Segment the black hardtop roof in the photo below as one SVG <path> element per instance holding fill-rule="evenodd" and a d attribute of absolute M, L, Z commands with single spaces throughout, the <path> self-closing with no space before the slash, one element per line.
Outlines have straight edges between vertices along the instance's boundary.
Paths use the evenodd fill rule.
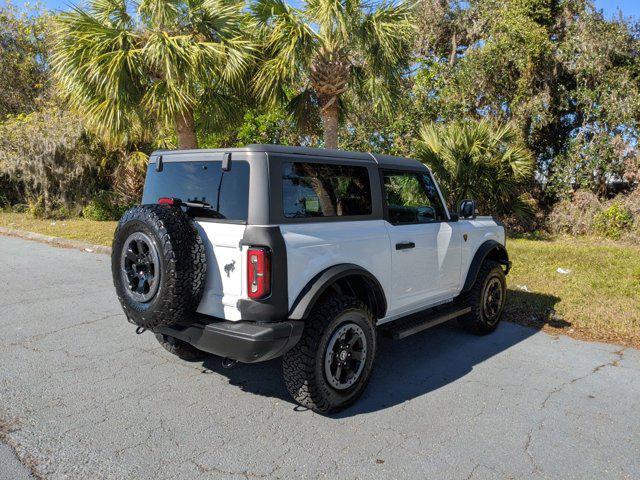
<path fill-rule="evenodd" d="M 208 153 L 243 152 L 257 152 L 291 154 L 298 155 L 319 156 L 331 158 L 353 159 L 377 164 L 389 168 L 397 168 L 427 171 L 427 167 L 420 162 L 414 159 L 381 154 L 349 151 L 334 149 L 329 149 L 313 148 L 297 146 L 286 146 L 271 144 L 252 144 L 244 147 L 234 148 L 205 149 L 187 150 L 157 150 L 152 153 L 152 157 L 159 155 Z"/>

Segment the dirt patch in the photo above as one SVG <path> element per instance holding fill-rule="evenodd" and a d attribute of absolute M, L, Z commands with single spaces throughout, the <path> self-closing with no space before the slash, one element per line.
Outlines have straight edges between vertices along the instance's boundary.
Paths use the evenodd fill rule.
<path fill-rule="evenodd" d="M 13 438 L 12 434 L 20 430 L 22 425 L 18 419 L 13 419 L 7 420 L 0 417 L 0 441 L 11 448 L 21 463 L 30 471 L 34 478 L 41 480 L 46 480 L 46 478 L 39 470 L 39 466 L 37 460 L 32 456 Z"/>

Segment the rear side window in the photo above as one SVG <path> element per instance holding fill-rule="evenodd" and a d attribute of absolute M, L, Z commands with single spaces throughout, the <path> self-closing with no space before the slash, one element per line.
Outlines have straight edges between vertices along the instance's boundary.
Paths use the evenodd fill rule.
<path fill-rule="evenodd" d="M 288 218 L 331 217 L 369 215 L 372 213 L 372 204 L 370 182 L 367 168 L 355 166 L 309 163 L 303 162 L 285 162 L 283 166 L 282 190 L 284 216 Z"/>
<path fill-rule="evenodd" d="M 161 172 L 157 172 L 154 164 L 150 164 L 147 172 L 143 199 L 143 203 L 148 204 L 157 203 L 159 198 L 164 197 L 178 198 L 184 202 L 194 202 L 202 204 L 203 208 L 194 208 L 194 216 L 198 216 L 239 221 L 247 221 L 248 209 L 249 177 L 249 164 L 244 161 L 232 161 L 231 170 L 226 172 L 221 171 L 221 161 L 184 161 L 172 162 L 165 160 Z"/>

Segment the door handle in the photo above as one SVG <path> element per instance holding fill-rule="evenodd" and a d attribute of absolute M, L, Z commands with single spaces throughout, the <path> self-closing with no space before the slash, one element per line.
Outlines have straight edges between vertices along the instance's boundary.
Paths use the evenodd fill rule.
<path fill-rule="evenodd" d="M 397 251 L 398 250 L 401 250 L 410 249 L 415 247 L 415 243 L 413 242 L 400 242 L 402 243 L 397 243 L 395 247 Z"/>

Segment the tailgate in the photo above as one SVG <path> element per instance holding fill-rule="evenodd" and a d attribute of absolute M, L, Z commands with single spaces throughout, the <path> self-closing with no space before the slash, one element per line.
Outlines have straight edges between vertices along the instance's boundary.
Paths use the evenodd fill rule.
<path fill-rule="evenodd" d="M 196 224 L 206 249 L 207 267 L 207 274 L 204 294 L 197 312 L 230 320 L 240 320 L 240 312 L 237 307 L 237 301 L 243 296 L 244 280 L 246 267 L 243 261 L 243 253 L 241 243 L 246 226 L 242 224 L 226 223 L 196 219 Z"/>

